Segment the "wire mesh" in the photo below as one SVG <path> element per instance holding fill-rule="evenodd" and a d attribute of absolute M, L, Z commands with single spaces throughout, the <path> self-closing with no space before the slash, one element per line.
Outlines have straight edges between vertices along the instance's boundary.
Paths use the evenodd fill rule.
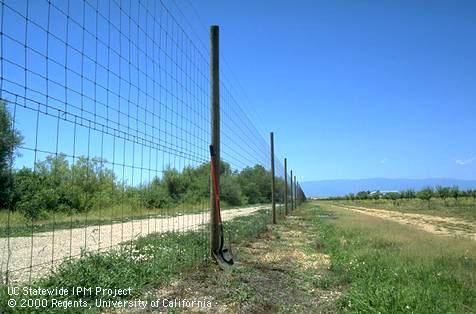
<path fill-rule="evenodd" d="M 0 0 L 0 109 L 5 121 L 2 135 L 7 153 L 2 156 L 2 178 L 6 193 L 0 203 L 0 272 L 3 282 L 30 282 L 55 270 L 61 261 L 81 256 L 86 251 L 103 252 L 150 234 L 182 234 L 195 231 L 199 245 L 189 248 L 192 257 L 199 261 L 209 256 L 209 192 L 210 90 L 208 52 L 194 42 L 177 18 L 162 1 L 121 0 L 33 1 Z M 269 145 L 237 101 L 230 85 L 221 81 L 221 142 L 222 172 L 221 191 L 225 206 L 224 219 L 253 214 L 260 210 L 268 210 L 271 192 Z M 276 160 L 279 212 L 283 214 L 284 173 L 281 162 Z"/>

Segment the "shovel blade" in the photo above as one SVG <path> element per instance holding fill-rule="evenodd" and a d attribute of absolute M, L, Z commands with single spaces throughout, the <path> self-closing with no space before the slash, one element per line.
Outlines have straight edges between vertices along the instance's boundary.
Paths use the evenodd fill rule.
<path fill-rule="evenodd" d="M 232 256 L 229 254 L 228 250 L 225 249 L 225 250 L 215 253 L 214 254 L 215 259 L 220 267 L 221 268 L 224 270 L 226 270 L 230 269 L 233 264 L 234 264 Z"/>
<path fill-rule="evenodd" d="M 225 250 L 222 250 L 221 254 L 223 259 L 225 260 L 227 264 L 232 265 L 234 264 L 233 258 L 228 249 L 223 249 Z"/>

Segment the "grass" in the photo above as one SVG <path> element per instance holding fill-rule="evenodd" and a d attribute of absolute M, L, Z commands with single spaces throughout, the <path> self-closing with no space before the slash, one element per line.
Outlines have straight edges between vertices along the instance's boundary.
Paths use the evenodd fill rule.
<path fill-rule="evenodd" d="M 204 267 L 186 273 L 176 281 L 159 289 L 152 289 L 146 292 L 156 297 L 184 299 L 199 299 L 210 298 L 214 306 L 209 310 L 220 313 L 335 313 L 334 301 L 341 293 L 335 289 L 324 289 L 318 287 L 318 282 L 328 271 L 329 261 L 328 256 L 319 252 L 314 237 L 318 231 L 316 226 L 309 224 L 309 218 L 314 214 L 310 211 L 296 211 L 285 219 L 279 219 L 277 225 L 268 225 L 266 232 L 260 234 L 252 240 L 238 241 L 233 249 L 235 256 L 235 264 L 232 269 L 226 272 L 221 271 L 216 268 Z"/>
<path fill-rule="evenodd" d="M 476 242 L 467 239 L 435 235 L 390 221 L 337 208 L 324 201 L 306 203 L 277 225 L 270 225 L 270 210 L 262 210 L 252 216 L 238 218 L 225 222 L 225 228 L 231 236 L 236 264 L 230 271 L 224 272 L 211 265 L 207 255 L 208 247 L 207 233 L 166 234 L 145 237 L 118 250 L 103 254 L 87 254 L 82 259 L 66 262 L 55 275 L 36 282 L 32 286 L 53 287 L 95 286 L 132 288 L 133 295 L 120 299 L 133 300 L 139 298 L 150 301 L 159 298 L 211 299 L 217 312 L 248 312 L 307 313 L 311 312 L 390 313 L 476 313 Z M 5 306 L 6 295 L 0 295 L 0 309 L 12 310 Z M 94 307 L 87 311 L 95 313 L 102 310 Z M 97 296 L 88 296 L 87 301 L 94 302 Z M 63 309 L 48 309 L 49 312 L 64 312 Z"/>
<path fill-rule="evenodd" d="M 94 253 L 86 253 L 79 259 L 63 262 L 55 274 L 32 283 L 30 287 L 55 288 L 65 288 L 71 291 L 75 287 L 132 288 L 132 294 L 124 297 L 112 297 L 106 299 L 113 300 L 133 300 L 142 295 L 147 288 L 160 286 L 180 276 L 185 270 L 189 270 L 204 263 L 209 263 L 208 234 L 205 230 L 201 232 L 189 232 L 181 234 L 173 233 L 150 235 L 111 251 L 102 254 Z M 226 222 L 226 228 L 232 231 L 234 238 L 244 241 L 260 233 L 269 219 L 269 210 L 262 210 L 254 215 L 236 218 L 231 221 Z M 75 296 L 70 294 L 66 296 L 41 297 L 50 301 L 54 298 L 64 301 L 77 301 L 81 299 L 91 305 L 91 308 L 55 308 L 41 309 L 41 313 L 70 313 L 81 312 L 92 313 L 101 312 L 100 308 L 95 307 L 96 295 L 87 295 Z M 22 312 L 19 308 L 9 308 L 6 303 L 10 297 L 6 295 L 6 287 L 0 287 L 0 312 L 11 313 Z M 20 297 L 15 297 L 19 303 Z"/>
<path fill-rule="evenodd" d="M 440 216 L 461 218 L 470 221 L 476 222 L 476 202 L 473 198 L 466 197 L 460 198 L 456 202 L 453 198 L 444 200 L 439 198 L 432 198 L 430 202 L 430 207 L 428 207 L 428 203 L 419 199 L 403 199 L 395 201 L 382 199 L 376 200 L 356 200 L 352 201 L 348 200 L 336 201 L 328 201 L 340 205 L 348 205 L 359 206 L 369 208 L 391 210 L 408 213 L 420 213 Z"/>
<path fill-rule="evenodd" d="M 328 206 L 328 202 L 313 203 L 313 210 L 316 214 L 313 223 L 319 230 L 318 237 L 325 252 L 331 255 L 331 273 L 319 283 L 323 287 L 343 287 L 346 292 L 338 301 L 340 311 L 360 313 L 389 313 L 402 312 L 425 313 L 472 313 L 476 311 L 476 242 L 467 239 L 437 236 L 389 221 Z"/>
<path fill-rule="evenodd" d="M 132 207 L 128 205 L 121 206 L 119 205 L 112 207 L 92 210 L 88 212 L 75 212 L 67 213 L 63 212 L 53 213 L 47 213 L 45 217 L 35 220 L 28 219 L 22 213 L 15 211 L 9 213 L 5 210 L 0 210 L 0 237 L 8 237 L 29 236 L 33 233 L 73 228 L 80 228 L 85 226 L 104 225 L 142 219 L 166 217 L 171 217 L 184 214 L 190 214 L 201 213 L 208 210 L 208 203 L 204 202 L 201 204 L 182 204 L 172 208 L 150 209 L 139 207 Z M 231 206 L 224 203 L 223 210 L 254 206 L 256 205 Z"/>

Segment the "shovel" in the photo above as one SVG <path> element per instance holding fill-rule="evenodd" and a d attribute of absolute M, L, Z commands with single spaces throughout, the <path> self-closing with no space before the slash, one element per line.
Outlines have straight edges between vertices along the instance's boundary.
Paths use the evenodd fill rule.
<path fill-rule="evenodd" d="M 219 189 L 215 161 L 215 154 L 214 147 L 210 144 L 211 167 L 212 185 L 213 183 L 214 198 L 216 210 L 215 213 L 218 224 L 219 236 L 219 246 L 217 250 L 213 252 L 215 258 L 221 268 L 225 269 L 234 264 L 233 259 L 231 253 L 228 249 L 224 248 L 224 234 L 222 221 L 221 216 L 220 204 L 219 200 Z"/>

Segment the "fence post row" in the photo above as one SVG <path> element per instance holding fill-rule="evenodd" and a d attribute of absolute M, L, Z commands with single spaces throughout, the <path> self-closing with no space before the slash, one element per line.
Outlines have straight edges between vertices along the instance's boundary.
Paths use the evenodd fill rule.
<path fill-rule="evenodd" d="M 213 24 L 210 28 L 210 55 L 211 99 L 211 142 L 215 151 L 214 161 L 218 185 L 220 180 L 220 116 L 219 69 L 219 27 Z M 290 185 L 288 188 L 287 165 L 287 158 L 284 159 L 285 195 L 285 214 L 297 207 L 298 197 L 298 191 L 301 193 L 296 181 L 296 176 L 293 177 L 293 170 L 290 171 Z M 219 249 L 219 234 L 217 216 L 217 209 L 214 199 L 214 194 L 213 185 L 210 183 L 210 244 L 211 254 Z M 270 131 L 270 137 L 271 149 L 270 147 L 272 189 L 271 193 L 272 201 L 272 223 L 277 224 L 276 209 L 276 193 L 275 170 L 274 141 L 274 133 Z M 290 207 L 288 210 L 288 192 L 290 192 Z"/>
<path fill-rule="evenodd" d="M 272 189 L 271 193 L 272 203 L 272 223 L 276 225 L 276 212 L 275 191 L 275 174 L 274 153 L 274 136 L 273 132 L 270 132 L 270 142 L 271 146 L 270 150 L 271 156 L 271 165 Z"/>
<path fill-rule="evenodd" d="M 219 186 L 220 172 L 220 114 L 219 91 L 219 28 L 216 24 L 210 27 L 210 64 L 211 86 L 211 144 L 213 145 L 215 153 L 214 162 L 218 186 Z M 216 213 L 218 209 L 215 204 L 214 195 L 213 184 L 210 184 L 210 206 L 211 210 L 210 215 L 210 247 L 212 256 L 213 258 L 213 253 L 219 249 L 219 234 L 217 217 Z"/>
<path fill-rule="evenodd" d="M 284 178 L 285 182 L 284 183 L 284 187 L 285 207 L 285 215 L 288 215 L 288 188 L 287 183 L 288 185 L 287 176 L 287 158 L 284 158 Z"/>

